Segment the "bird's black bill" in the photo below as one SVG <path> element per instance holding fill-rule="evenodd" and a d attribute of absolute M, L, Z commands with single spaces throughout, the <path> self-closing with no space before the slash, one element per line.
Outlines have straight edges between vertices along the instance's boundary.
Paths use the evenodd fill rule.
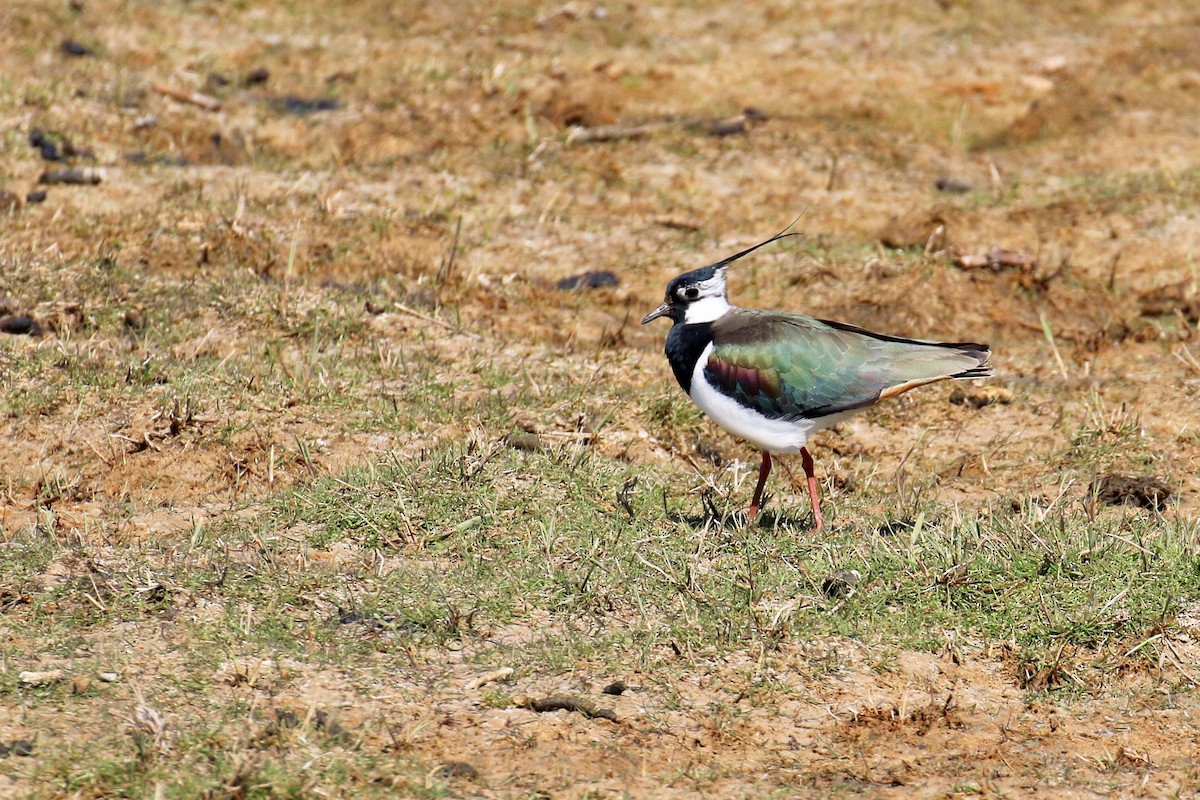
<path fill-rule="evenodd" d="M 669 315 L 671 311 L 671 305 L 665 302 L 656 309 L 645 316 L 642 321 L 643 326 L 651 321 L 660 317 Z"/>

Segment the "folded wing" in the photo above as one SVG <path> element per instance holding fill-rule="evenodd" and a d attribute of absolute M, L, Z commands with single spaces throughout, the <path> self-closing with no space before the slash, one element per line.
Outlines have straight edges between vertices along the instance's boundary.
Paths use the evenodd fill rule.
<path fill-rule="evenodd" d="M 991 376 L 988 345 L 973 343 L 936 343 L 886 336 L 840 323 L 828 322 L 801 315 L 734 309 L 712 325 L 714 348 L 705 367 L 706 378 L 723 393 L 773 418 L 814 418 L 860 408 L 920 385 L 946 379 L 981 378 Z"/>

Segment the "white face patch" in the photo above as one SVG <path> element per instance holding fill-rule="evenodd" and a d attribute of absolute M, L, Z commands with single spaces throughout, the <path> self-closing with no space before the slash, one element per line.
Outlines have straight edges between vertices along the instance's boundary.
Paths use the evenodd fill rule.
<path fill-rule="evenodd" d="M 690 324 L 712 322 L 724 315 L 731 307 L 727 300 L 727 288 L 725 268 L 716 270 L 713 278 L 681 288 L 684 293 L 679 299 L 687 303 L 685 310 L 685 323 Z M 693 291 L 698 292 L 694 297 L 688 294 Z"/>
<path fill-rule="evenodd" d="M 713 322 L 726 314 L 731 306 L 724 297 L 706 297 L 690 302 L 685 309 L 685 324 L 691 324 Z"/>

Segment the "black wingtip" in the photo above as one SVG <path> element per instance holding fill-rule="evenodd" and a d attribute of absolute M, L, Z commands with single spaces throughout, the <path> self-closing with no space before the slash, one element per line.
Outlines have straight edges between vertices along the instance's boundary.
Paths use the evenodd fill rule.
<path fill-rule="evenodd" d="M 992 368 L 989 364 L 971 368 L 962 372 L 950 376 L 955 380 L 981 379 L 994 377 L 994 372 Z"/>
<path fill-rule="evenodd" d="M 978 359 L 977 365 L 950 377 L 960 380 L 989 378 L 994 376 L 994 371 L 990 361 L 991 353 L 989 345 L 976 343 L 959 343 L 952 346 L 959 348 L 963 355 L 967 355 Z"/>

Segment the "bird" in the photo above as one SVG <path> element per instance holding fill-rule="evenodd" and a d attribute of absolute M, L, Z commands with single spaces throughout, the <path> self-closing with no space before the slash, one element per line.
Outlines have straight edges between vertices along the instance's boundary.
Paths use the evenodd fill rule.
<path fill-rule="evenodd" d="M 763 491 L 772 467 L 771 454 L 801 454 L 816 531 L 825 528 L 813 459 L 807 445 L 811 435 L 879 402 L 932 382 L 992 378 L 990 345 L 971 342 L 933 342 L 882 334 L 848 324 L 793 313 L 742 308 L 728 302 L 727 271 L 731 264 L 758 249 L 799 232 L 784 232 L 713 264 L 677 276 L 667 286 L 664 303 L 644 317 L 642 325 L 664 316 L 673 322 L 665 341 L 665 353 L 677 382 L 703 412 L 725 430 L 755 446 L 762 454 L 757 483 L 745 524 L 752 525 L 760 509 Z"/>

